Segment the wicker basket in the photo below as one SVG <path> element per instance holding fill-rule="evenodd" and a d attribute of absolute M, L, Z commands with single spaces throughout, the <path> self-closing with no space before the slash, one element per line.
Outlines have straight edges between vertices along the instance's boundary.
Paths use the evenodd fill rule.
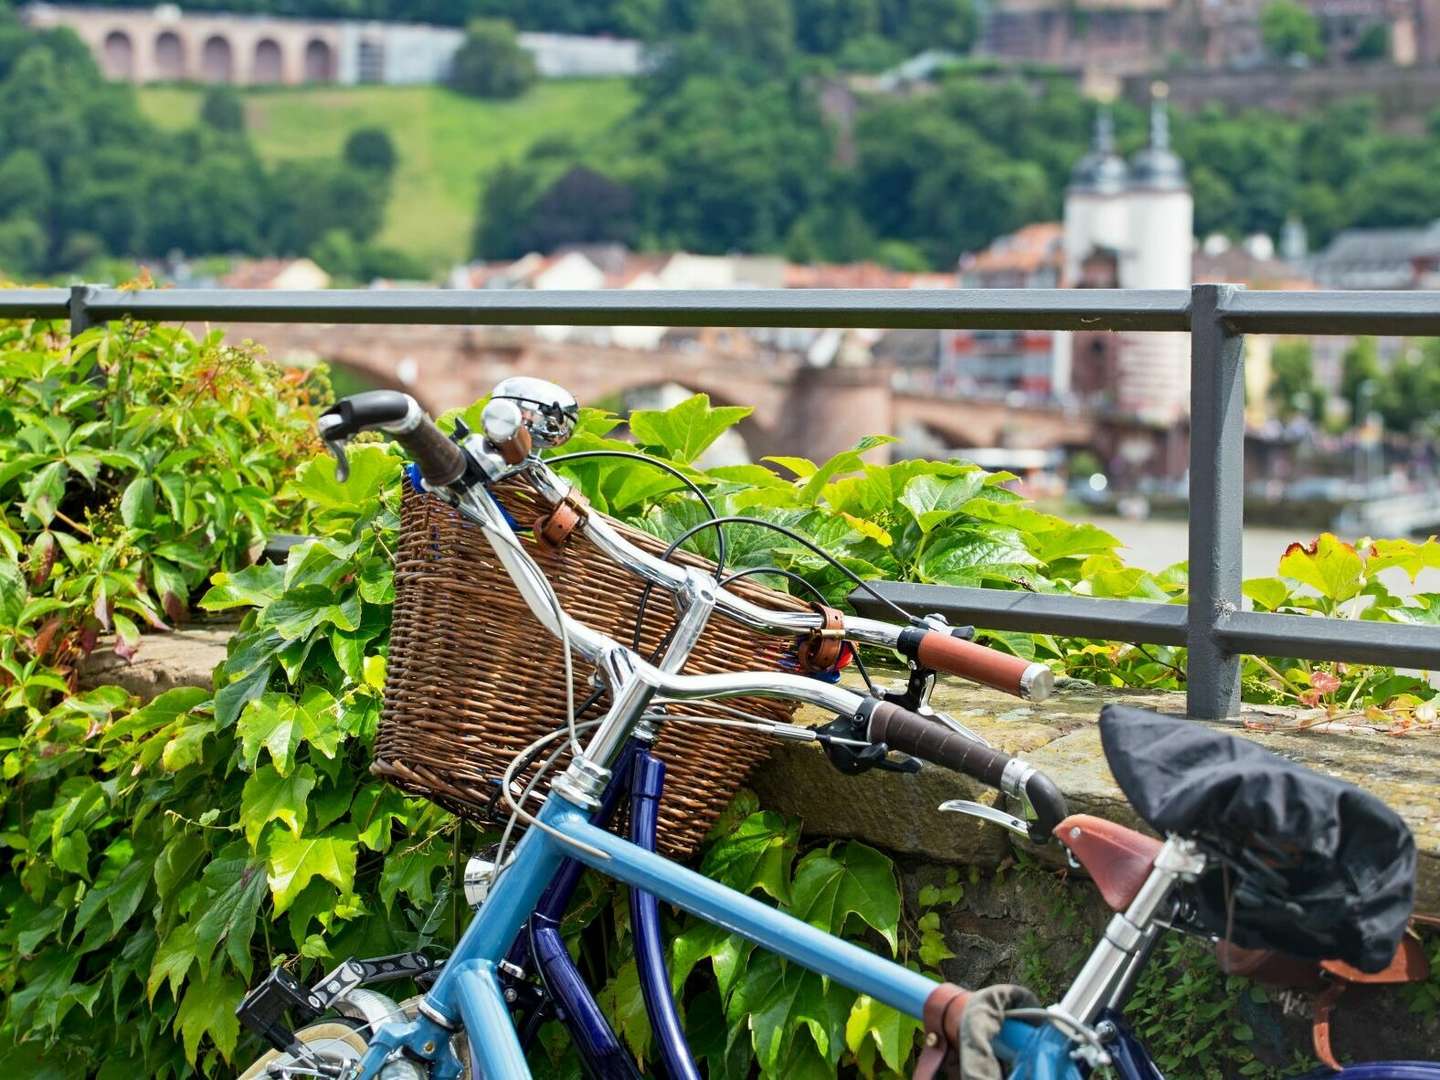
<path fill-rule="evenodd" d="M 480 529 L 439 499 L 414 492 L 406 487 L 395 570 L 395 600 L 383 713 L 372 771 L 402 788 L 472 819 L 486 821 L 505 813 L 497 799 L 499 779 L 516 754 L 538 737 L 564 724 L 565 684 L 561 645 L 535 618 L 502 567 Z M 690 856 L 753 767 L 769 754 L 769 739 L 751 732 L 675 721 L 664 728 L 656 753 L 667 763 L 666 790 L 660 806 L 659 846 L 671 858 Z M 536 543 L 528 531 L 520 535 L 571 617 L 628 644 L 643 582 L 608 559 L 579 531 L 559 550 Z M 747 630 L 722 617 L 712 618 L 683 671 L 690 674 L 775 669 L 794 640 Z M 518 522 L 532 522 L 544 508 L 531 488 L 514 481 L 497 486 L 495 495 Z M 674 622 L 674 604 L 658 589 L 648 607 L 642 646 L 647 655 Z M 804 609 L 804 602 L 748 580 L 729 586 L 738 594 L 775 609 Z M 773 700 L 745 699 L 727 703 L 776 720 L 789 720 L 794 705 Z M 658 555 L 666 546 L 652 536 L 617 523 L 615 527 L 638 546 Z M 587 692 L 591 666 L 574 656 L 577 700 Z M 706 560 L 678 551 L 673 561 L 709 568 Z M 699 701 L 685 707 L 695 715 L 707 711 Z M 598 716 L 608 702 L 604 698 L 587 716 Z"/>

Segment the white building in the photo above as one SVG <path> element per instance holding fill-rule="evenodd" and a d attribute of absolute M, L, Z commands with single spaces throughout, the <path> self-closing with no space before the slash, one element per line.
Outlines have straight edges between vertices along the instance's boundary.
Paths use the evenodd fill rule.
<path fill-rule="evenodd" d="M 1152 103 L 1150 143 L 1127 163 L 1115 151 L 1110 114 L 1102 110 L 1092 151 L 1077 164 L 1065 197 L 1064 228 L 1065 281 L 1069 286 L 1150 289 L 1188 289 L 1192 283 L 1193 203 L 1182 162 L 1170 148 L 1168 118 L 1163 98 Z M 1114 367 L 1114 402 L 1120 409 L 1161 423 L 1174 422 L 1189 406 L 1189 340 L 1182 334 L 1130 333 L 1120 335 Z M 1072 389 L 1074 336 L 1062 333 L 1056 337 L 1054 386 L 1062 396 Z"/>

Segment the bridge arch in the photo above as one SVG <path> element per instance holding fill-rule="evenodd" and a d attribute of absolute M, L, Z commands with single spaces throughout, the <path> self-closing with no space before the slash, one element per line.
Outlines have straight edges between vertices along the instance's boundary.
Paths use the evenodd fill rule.
<path fill-rule="evenodd" d="M 260 85 L 277 84 L 283 81 L 284 61 L 280 44 L 272 37 L 263 37 L 255 45 L 251 74 L 251 82 Z"/>
<path fill-rule="evenodd" d="M 229 40 L 223 36 L 216 34 L 205 39 L 201 49 L 200 72 L 203 81 L 211 83 L 232 83 L 235 77 L 234 62 L 234 50 Z"/>
<path fill-rule="evenodd" d="M 186 47 L 183 39 L 172 30 L 164 30 L 154 40 L 154 61 L 157 77 L 163 80 L 181 80 L 187 77 Z"/>
<path fill-rule="evenodd" d="M 333 82 L 336 77 L 335 53 L 328 43 L 318 38 L 312 38 L 305 46 L 303 54 L 303 80 L 309 83 L 324 83 Z"/>
<path fill-rule="evenodd" d="M 129 80 L 134 76 L 135 67 L 134 46 L 130 35 L 123 30 L 115 29 L 106 34 L 102 44 L 102 68 L 107 78 L 113 80 Z"/>

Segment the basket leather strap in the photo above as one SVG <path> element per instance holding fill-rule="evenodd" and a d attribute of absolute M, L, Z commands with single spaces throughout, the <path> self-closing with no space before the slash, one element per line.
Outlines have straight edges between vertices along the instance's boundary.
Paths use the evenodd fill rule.
<path fill-rule="evenodd" d="M 1313 1006 L 1312 1041 L 1316 1058 L 1329 1068 L 1338 1072 L 1342 1067 L 1335 1056 L 1331 1042 L 1331 1015 L 1338 1000 L 1347 988 L 1348 984 L 1341 982 L 1332 985 L 1314 997 Z"/>
<path fill-rule="evenodd" d="M 529 429 L 521 424 L 509 439 L 495 443 L 496 448 L 504 462 L 510 465 L 518 465 L 526 460 L 532 448 L 532 437 Z"/>
<path fill-rule="evenodd" d="M 539 541 L 552 548 L 557 548 L 563 545 L 591 511 L 589 501 L 572 487 L 563 500 L 548 513 L 538 517 L 534 524 L 534 534 Z"/>
<path fill-rule="evenodd" d="M 948 982 L 939 985 L 928 995 L 923 1008 L 924 1042 L 912 1074 L 912 1080 L 933 1080 L 940 1075 L 959 1076 L 958 1039 L 960 1020 L 969 997 L 969 991 Z"/>
<path fill-rule="evenodd" d="M 844 615 L 839 610 L 817 602 L 812 602 L 811 607 L 822 616 L 822 626 L 808 634 L 797 647 L 797 655 L 800 669 L 807 674 L 831 670 L 841 659 L 844 643 Z"/>

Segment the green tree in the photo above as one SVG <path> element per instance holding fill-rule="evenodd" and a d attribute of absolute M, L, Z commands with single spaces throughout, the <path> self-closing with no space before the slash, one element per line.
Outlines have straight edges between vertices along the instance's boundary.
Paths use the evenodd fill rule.
<path fill-rule="evenodd" d="M 1297 57 L 1313 61 L 1322 60 L 1326 54 L 1318 20 L 1305 5 L 1294 0 L 1271 0 L 1261 11 L 1259 22 L 1262 41 L 1267 52 L 1276 60 L 1287 61 Z"/>
<path fill-rule="evenodd" d="M 700 34 L 711 46 L 742 60 L 749 61 L 769 70 L 782 70 L 794 51 L 796 30 L 794 13 L 789 3 L 775 0 L 707 0 L 701 12 L 698 28 Z"/>
<path fill-rule="evenodd" d="M 40 223 L 47 218 L 53 185 L 42 159 L 33 149 L 19 148 L 0 161 L 0 208 L 13 217 L 23 217 Z"/>
<path fill-rule="evenodd" d="M 796 41 L 804 51 L 819 55 L 832 56 L 841 52 L 848 43 L 878 36 L 880 27 L 880 12 L 877 0 L 794 0 L 793 5 Z"/>
<path fill-rule="evenodd" d="M 398 161 L 398 155 L 390 135 L 384 128 L 370 126 L 356 129 L 346 139 L 343 151 L 343 160 L 353 168 L 372 171 L 388 178 L 393 175 Z"/>
<path fill-rule="evenodd" d="M 1434 219 L 1440 202 L 1440 176 L 1432 164 L 1408 161 L 1398 161 L 1375 166 L 1354 180 L 1346 190 L 1346 199 L 1351 211 L 1349 224 L 1366 227 L 1388 227 L 1426 224 Z"/>
<path fill-rule="evenodd" d="M 206 89 L 199 113 L 200 121 L 213 130 L 230 133 L 242 133 L 245 129 L 244 103 L 238 92 L 228 85 L 213 85 Z"/>
<path fill-rule="evenodd" d="M 482 183 L 479 206 L 472 241 L 472 254 L 476 259 L 490 260 L 518 257 L 526 253 L 520 245 L 523 225 L 529 218 L 536 194 L 537 180 L 533 172 L 522 165 L 507 162 L 500 165 Z"/>
<path fill-rule="evenodd" d="M 505 99 L 520 96 L 535 82 L 537 74 L 533 58 L 519 43 L 513 23 L 500 19 L 475 19 L 468 24 L 465 39 L 454 58 L 448 83 L 455 89 L 470 96 Z"/>
<path fill-rule="evenodd" d="M 39 224 L 29 219 L 11 218 L 0 222 L 0 280 L 18 281 L 38 271 L 44 266 L 46 259 L 47 238 L 44 230 Z"/>
<path fill-rule="evenodd" d="M 1386 60 L 1390 54 L 1390 33 L 1387 24 L 1379 21 L 1367 26 L 1358 37 L 1348 53 L 1348 59 L 1353 62 L 1370 62 Z"/>
<path fill-rule="evenodd" d="M 1373 399 L 1373 395 L 1378 391 L 1383 375 L 1378 356 L 1377 343 L 1373 337 L 1357 337 L 1342 355 L 1341 395 L 1351 410 L 1352 419 L 1357 423 L 1364 418 L 1361 414 Z"/>
<path fill-rule="evenodd" d="M 1432 436 L 1440 432 L 1440 340 L 1428 339 L 1403 351 L 1379 386 L 1376 405 L 1388 429 L 1397 432 Z"/>
<path fill-rule="evenodd" d="M 1324 395 L 1315 382 L 1311 344 L 1305 340 L 1287 340 L 1275 343 L 1271 355 L 1271 380 L 1267 394 L 1278 415 L 1284 418 L 1296 415 L 1304 415 L 1317 420 L 1324 415 Z"/>
<path fill-rule="evenodd" d="M 904 47 L 915 52 L 930 49 L 945 49 L 960 52 L 967 51 L 974 42 L 978 25 L 978 18 L 971 0 L 906 0 L 902 26 L 896 36 Z"/>

